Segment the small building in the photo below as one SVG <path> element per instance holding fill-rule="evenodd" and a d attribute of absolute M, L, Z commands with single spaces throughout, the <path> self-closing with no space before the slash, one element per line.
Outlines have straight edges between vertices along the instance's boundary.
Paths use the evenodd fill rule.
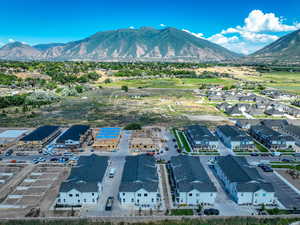
<path fill-rule="evenodd" d="M 78 207 L 85 206 L 95 206 L 103 190 L 102 181 L 107 169 L 108 163 L 108 157 L 104 156 L 98 156 L 94 154 L 88 156 L 80 156 L 77 165 L 72 168 L 69 177 L 63 182 L 61 184 L 59 191 L 59 195 L 57 196 L 56 203 L 57 206 L 67 207 L 71 207 L 78 206 Z"/>
<path fill-rule="evenodd" d="M 255 149 L 255 146 L 253 140 L 245 131 L 241 130 L 234 126 L 224 125 L 222 126 L 218 126 L 216 130 L 216 133 L 225 146 L 234 150 L 251 150 Z"/>
<path fill-rule="evenodd" d="M 272 205 L 276 204 L 276 200 L 274 188 L 272 184 L 264 180 L 260 175 L 257 170 L 254 166 L 249 165 L 245 157 L 240 157 L 230 155 L 226 156 L 222 156 L 216 157 L 215 165 L 214 165 L 217 175 L 223 183 L 227 191 L 235 202 L 240 205 Z"/>
<path fill-rule="evenodd" d="M 255 126 L 251 126 L 249 132 L 253 138 L 257 140 L 262 144 L 268 148 L 272 150 L 276 150 L 293 149 L 295 145 L 295 141 L 293 137 L 291 136 L 282 134 L 277 131 L 276 131 L 269 127 L 262 125 L 257 125 Z"/>
<path fill-rule="evenodd" d="M 207 127 L 199 125 L 193 125 L 185 128 L 184 131 L 189 142 L 193 150 L 193 151 L 210 150 L 217 150 L 219 145 L 219 143 L 218 138 L 211 133 Z"/>
<path fill-rule="evenodd" d="M 143 154 L 144 155 L 132 156 L 127 156 L 122 176 L 121 183 L 119 189 L 119 193 L 118 197 L 120 202 L 123 207 L 129 207 L 137 209 L 158 209 L 161 205 L 161 198 L 159 188 L 159 180 L 157 170 L 155 163 L 155 157 L 151 156 Z"/>
<path fill-rule="evenodd" d="M 116 151 L 118 148 L 119 143 L 121 136 L 121 128 L 107 127 L 105 128 L 95 128 L 93 131 L 93 135 L 94 141 L 93 148 L 94 150 L 103 151 Z"/>
<path fill-rule="evenodd" d="M 85 125 L 73 125 L 59 137 L 56 141 L 56 147 L 61 148 L 77 148 L 81 147 L 82 143 L 84 143 L 88 137 L 90 133 L 90 127 Z"/>
<path fill-rule="evenodd" d="M 170 168 L 171 186 L 174 191 L 175 195 L 175 204 L 180 205 L 196 206 L 201 205 L 213 205 L 215 201 L 217 194 L 216 188 L 208 176 L 208 175 L 200 161 L 198 157 L 182 155 L 171 157 L 170 164 Z"/>
<path fill-rule="evenodd" d="M 38 128 L 33 131 L 27 135 L 21 138 L 18 143 L 18 149 L 20 149 L 26 151 L 38 151 L 55 139 L 61 132 L 60 126 L 56 126 L 46 125 Z"/>

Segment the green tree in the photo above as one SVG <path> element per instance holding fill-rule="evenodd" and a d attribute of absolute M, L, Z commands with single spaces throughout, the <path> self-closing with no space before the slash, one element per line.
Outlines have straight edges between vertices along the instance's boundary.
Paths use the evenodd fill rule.
<path fill-rule="evenodd" d="M 122 90 L 126 92 L 128 92 L 128 86 L 125 86 L 125 85 L 121 87 L 121 91 Z"/>

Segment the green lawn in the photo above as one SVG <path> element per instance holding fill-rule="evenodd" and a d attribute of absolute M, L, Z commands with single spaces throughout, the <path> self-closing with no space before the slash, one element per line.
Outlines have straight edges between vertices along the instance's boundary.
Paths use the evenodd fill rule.
<path fill-rule="evenodd" d="M 169 88 L 192 88 L 190 89 L 198 88 L 203 84 L 211 84 L 229 86 L 235 84 L 236 82 L 235 80 L 228 78 L 157 78 L 155 79 L 147 79 L 121 80 L 106 84 L 101 84 L 101 86 L 106 87 L 116 87 L 127 86 L 130 88 Z"/>
<path fill-rule="evenodd" d="M 256 148 L 261 152 L 269 152 L 269 150 L 265 147 L 259 143 L 255 141 Z"/>
<path fill-rule="evenodd" d="M 182 142 L 184 147 L 187 152 L 191 152 L 191 149 L 186 138 L 185 139 L 185 135 L 183 134 L 184 133 L 179 131 L 179 133 L 178 131 L 179 137 Z"/>
<path fill-rule="evenodd" d="M 175 216 L 186 215 L 193 215 L 193 210 L 191 209 L 172 209 L 171 211 L 171 215 Z"/>
<path fill-rule="evenodd" d="M 299 171 L 300 171 L 300 165 L 272 165 L 272 168 L 282 168 L 291 169 L 295 169 Z"/>
<path fill-rule="evenodd" d="M 174 128 L 172 130 L 175 137 L 176 141 L 178 145 L 178 147 L 181 151 L 183 148 L 183 147 L 178 136 L 177 130 Z"/>

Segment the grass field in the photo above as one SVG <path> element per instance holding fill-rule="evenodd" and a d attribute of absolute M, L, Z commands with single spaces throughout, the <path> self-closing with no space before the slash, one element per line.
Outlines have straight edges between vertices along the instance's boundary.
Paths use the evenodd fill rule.
<path fill-rule="evenodd" d="M 300 73 L 294 72 L 272 72 L 268 73 L 262 73 L 259 75 L 235 75 L 235 77 L 240 78 L 244 80 L 251 81 L 259 82 L 263 84 L 264 86 L 269 87 L 277 88 L 283 90 L 293 93 L 300 94 Z"/>
<path fill-rule="evenodd" d="M 143 80 L 139 79 L 131 80 L 123 80 L 117 81 L 110 83 L 107 84 L 101 83 L 101 86 L 106 87 L 120 87 L 125 85 L 132 88 L 182 88 L 187 89 L 192 88 L 190 89 L 198 88 L 203 84 L 212 84 L 228 86 L 235 84 L 236 82 L 235 80 L 228 78 L 161 78 L 159 79 L 147 79 Z"/>
<path fill-rule="evenodd" d="M 186 215 L 193 215 L 193 210 L 191 209 L 172 209 L 171 211 L 171 215 L 175 216 Z"/>
<path fill-rule="evenodd" d="M 0 126 L 5 127 L 11 126 L 22 127 L 30 127 L 48 124 L 66 125 L 75 124 L 88 124 L 92 126 L 124 126 L 128 124 L 128 121 L 139 123 L 142 125 L 156 125 L 177 126 L 188 125 L 193 122 L 188 119 L 187 115 L 201 115 L 205 114 L 214 115 L 218 115 L 219 112 L 212 106 L 198 103 L 199 99 L 192 90 L 180 89 L 131 89 L 127 92 L 113 88 L 105 88 L 87 92 L 77 97 L 66 97 L 59 103 L 41 107 L 34 109 L 34 115 L 31 112 L 23 113 L 20 107 L 17 114 L 14 110 L 5 109 L 5 114 L 0 114 Z"/>

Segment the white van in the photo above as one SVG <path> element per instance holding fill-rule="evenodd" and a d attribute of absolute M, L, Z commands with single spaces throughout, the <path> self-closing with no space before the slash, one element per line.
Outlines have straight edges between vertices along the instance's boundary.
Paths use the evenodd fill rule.
<path fill-rule="evenodd" d="M 110 168 L 109 174 L 109 178 L 113 178 L 115 174 L 116 170 L 115 168 Z"/>

